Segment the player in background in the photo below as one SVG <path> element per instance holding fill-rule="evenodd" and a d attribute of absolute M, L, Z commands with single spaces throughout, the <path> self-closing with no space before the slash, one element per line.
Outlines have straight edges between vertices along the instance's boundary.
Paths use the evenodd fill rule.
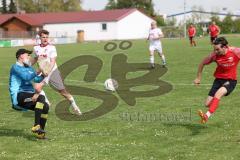
<path fill-rule="evenodd" d="M 219 26 L 216 25 L 215 21 L 211 21 L 213 22 L 209 25 L 208 30 L 209 30 L 210 40 L 211 44 L 213 44 L 213 41 L 217 38 L 220 33 L 220 29 Z"/>
<path fill-rule="evenodd" d="M 196 34 L 196 29 L 194 25 L 192 24 L 191 23 L 188 29 L 188 34 L 190 42 L 191 47 L 192 46 L 196 46 L 196 42 L 195 42 L 194 38 Z"/>
<path fill-rule="evenodd" d="M 41 39 L 41 44 L 36 46 L 34 46 L 34 58 L 32 61 L 32 65 L 33 65 L 37 62 L 39 63 L 40 60 L 49 62 L 50 66 L 49 73 L 45 74 L 47 76 L 41 83 L 35 84 L 35 88 L 39 91 L 42 91 L 43 86 L 50 83 L 61 95 L 69 101 L 73 109 L 76 114 L 80 115 L 82 114 L 73 97 L 70 93 L 66 90 L 62 80 L 60 72 L 57 67 L 56 60 L 57 56 L 57 52 L 55 46 L 50 44 L 49 43 L 49 32 L 46 30 L 41 30 L 40 32 L 39 30 L 40 41 Z M 45 95 L 45 93 L 41 92 L 41 94 Z"/>
<path fill-rule="evenodd" d="M 10 72 L 9 85 L 9 89 L 11 97 L 12 107 L 17 110 L 33 110 L 35 113 L 35 120 L 34 125 L 32 128 L 32 132 L 39 138 L 44 138 L 45 136 L 45 132 L 44 130 L 47 119 L 49 107 L 47 103 L 45 101 L 45 97 L 34 90 L 32 83 L 32 81 L 36 82 L 40 82 L 44 78 L 40 76 L 37 76 L 37 72 L 30 66 L 30 55 L 32 52 L 25 49 L 20 49 L 16 52 L 16 56 L 17 60 L 16 64 L 12 65 Z"/>
<path fill-rule="evenodd" d="M 206 123 L 210 116 L 215 112 L 218 107 L 220 99 L 224 96 L 228 96 L 234 89 L 237 83 L 237 66 L 239 62 L 240 58 L 240 48 L 230 47 L 228 45 L 228 41 L 223 37 L 218 37 L 213 43 L 213 48 L 214 50 L 210 55 L 203 59 L 198 68 L 197 77 L 194 81 L 195 85 L 199 85 L 201 81 L 202 73 L 204 66 L 216 61 L 217 67 L 214 74 L 215 79 L 212 86 L 205 103 L 206 107 L 208 107 L 208 112 L 204 113 L 200 110 L 199 109 L 198 113 L 201 118 L 201 123 Z"/>
<path fill-rule="evenodd" d="M 164 37 L 164 36 L 160 28 L 157 27 L 157 24 L 154 20 L 151 24 L 151 28 L 149 32 L 149 34 L 147 40 L 151 41 L 150 42 L 149 48 L 150 54 L 150 67 L 153 68 L 155 67 L 154 62 L 154 52 L 157 51 L 159 55 L 162 59 L 163 67 L 167 66 L 166 65 L 166 60 L 162 50 L 162 45 L 160 39 L 160 38 Z"/>
<path fill-rule="evenodd" d="M 40 45 L 41 43 L 40 37 L 38 33 L 39 32 L 39 28 L 37 26 L 36 31 L 36 36 L 35 37 L 36 45 Z"/>

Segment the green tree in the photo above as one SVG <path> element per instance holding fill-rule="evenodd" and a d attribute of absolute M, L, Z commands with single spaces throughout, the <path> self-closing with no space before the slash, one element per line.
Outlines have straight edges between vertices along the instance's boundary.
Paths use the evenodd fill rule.
<path fill-rule="evenodd" d="M 7 12 L 12 13 L 16 13 L 17 11 L 16 5 L 15 4 L 13 0 L 11 0 L 9 6 L 9 11 Z"/>
<path fill-rule="evenodd" d="M 154 18 L 156 21 L 159 27 L 160 26 L 165 26 L 166 25 L 165 22 L 164 18 L 161 16 L 155 16 Z"/>
<path fill-rule="evenodd" d="M 222 33 L 232 33 L 233 31 L 233 25 L 234 23 L 231 16 L 229 15 L 228 15 L 223 19 L 222 23 L 221 28 Z"/>
<path fill-rule="evenodd" d="M 233 27 L 234 27 L 234 28 L 233 32 L 236 33 L 240 33 L 240 18 L 236 18 L 238 19 L 235 19 Z"/>
<path fill-rule="evenodd" d="M 2 10 L 1 8 L 2 12 L 3 13 L 7 13 L 7 5 L 6 0 L 2 0 Z"/>
<path fill-rule="evenodd" d="M 169 26 L 175 26 L 177 22 L 176 18 L 174 17 L 170 17 L 172 18 L 168 18 L 166 21 L 166 25 Z"/>
<path fill-rule="evenodd" d="M 210 18 L 212 22 L 213 20 L 217 25 L 221 25 L 221 21 L 219 17 L 220 16 L 214 15 Z"/>
<path fill-rule="evenodd" d="M 43 12 L 53 12 L 70 11 L 77 11 L 81 10 L 81 0 L 53 0 L 55 1 L 47 0 L 22 0 L 20 1 L 19 2 L 19 6 L 20 10 L 23 10 L 28 13 Z"/>
<path fill-rule="evenodd" d="M 18 1 L 19 5 L 19 9 L 28 13 L 39 12 L 38 8 L 41 8 L 37 5 L 39 4 L 35 1 L 34 3 L 32 0 L 20 0 L 22 1 Z"/>
<path fill-rule="evenodd" d="M 64 11 L 78 11 L 82 9 L 80 5 L 81 3 L 81 1 L 79 0 L 67 0 L 69 1 L 65 1 L 64 6 Z"/>
<path fill-rule="evenodd" d="M 106 6 L 105 9 L 109 10 L 110 9 L 116 9 L 117 7 L 117 1 L 115 0 L 109 0 L 109 1 Z"/>
<path fill-rule="evenodd" d="M 142 11 L 148 15 L 152 16 L 156 15 L 154 14 L 154 10 L 152 0 L 109 0 L 109 1 L 106 7 L 104 8 L 107 9 L 115 9 L 132 8 L 136 8 Z"/>

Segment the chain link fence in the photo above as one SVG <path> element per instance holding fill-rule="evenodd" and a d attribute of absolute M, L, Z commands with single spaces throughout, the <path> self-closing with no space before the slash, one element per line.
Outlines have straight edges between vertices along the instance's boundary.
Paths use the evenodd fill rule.
<path fill-rule="evenodd" d="M 183 38 L 184 36 L 184 28 L 179 26 L 163 26 L 165 27 L 161 27 L 163 33 L 165 38 Z"/>
<path fill-rule="evenodd" d="M 0 31 L 0 39 L 4 40 L 7 39 L 11 39 L 15 38 L 13 39 L 20 38 L 35 38 L 37 33 L 34 31 Z"/>

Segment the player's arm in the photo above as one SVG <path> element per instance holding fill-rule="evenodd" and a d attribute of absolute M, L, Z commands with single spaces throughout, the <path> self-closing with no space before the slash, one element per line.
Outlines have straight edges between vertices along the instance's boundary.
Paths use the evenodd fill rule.
<path fill-rule="evenodd" d="M 200 63 L 198 67 L 197 76 L 195 80 L 194 79 L 194 84 L 199 85 L 201 81 L 202 76 L 202 72 L 204 68 L 204 66 L 209 64 L 213 62 L 214 61 L 215 53 L 213 53 L 203 59 L 201 63 Z"/>
<path fill-rule="evenodd" d="M 36 57 L 31 57 L 30 60 L 32 66 L 37 62 L 38 58 Z"/>
<path fill-rule="evenodd" d="M 155 40 L 159 40 L 164 37 L 164 35 L 162 31 L 160 30 L 162 29 L 159 29 L 158 34 L 158 36 L 153 38 Z"/>
<path fill-rule="evenodd" d="M 159 35 L 159 39 L 164 37 L 164 35 L 162 31 Z"/>
<path fill-rule="evenodd" d="M 56 63 L 57 53 L 55 46 L 53 46 L 49 55 L 50 60 L 50 64 L 48 70 L 47 68 L 48 72 L 46 73 L 44 73 L 46 77 L 51 71 L 52 71 Z"/>
<path fill-rule="evenodd" d="M 38 58 L 38 56 L 37 56 L 35 48 L 32 50 L 34 50 L 33 55 L 30 59 L 32 67 L 36 62 L 37 64 Z"/>
<path fill-rule="evenodd" d="M 149 32 L 147 39 L 148 40 L 150 40 L 150 34 Z"/>
<path fill-rule="evenodd" d="M 52 71 L 55 65 L 56 61 L 56 57 L 52 57 L 54 58 L 50 58 L 50 71 Z"/>
<path fill-rule="evenodd" d="M 233 52 L 238 58 L 240 61 L 240 48 L 232 48 Z"/>
<path fill-rule="evenodd" d="M 34 102 L 36 102 L 40 94 L 40 92 L 37 92 L 35 89 L 35 94 L 33 95 L 32 100 Z"/>
<path fill-rule="evenodd" d="M 43 82 L 44 76 L 43 75 L 40 75 L 36 76 L 33 80 L 33 85 L 35 90 L 35 94 L 33 95 L 32 100 L 34 102 L 36 102 L 39 96 L 41 91 L 42 91 L 43 85 L 42 80 Z"/>

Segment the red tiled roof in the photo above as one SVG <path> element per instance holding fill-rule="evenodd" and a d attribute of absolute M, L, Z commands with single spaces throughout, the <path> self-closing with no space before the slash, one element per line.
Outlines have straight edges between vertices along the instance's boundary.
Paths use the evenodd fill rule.
<path fill-rule="evenodd" d="M 9 20 L 13 18 L 17 18 L 22 21 L 32 26 L 41 26 L 45 24 L 67 23 L 71 23 L 90 22 L 99 22 L 106 21 L 104 22 L 112 21 L 116 21 L 120 20 L 133 12 L 137 10 L 138 9 L 117 9 L 115 10 L 92 11 L 88 11 L 70 12 L 66 12 L 46 13 L 36 13 L 16 14 L 4 14 L 0 15 L 0 25 L 1 25 Z"/>

